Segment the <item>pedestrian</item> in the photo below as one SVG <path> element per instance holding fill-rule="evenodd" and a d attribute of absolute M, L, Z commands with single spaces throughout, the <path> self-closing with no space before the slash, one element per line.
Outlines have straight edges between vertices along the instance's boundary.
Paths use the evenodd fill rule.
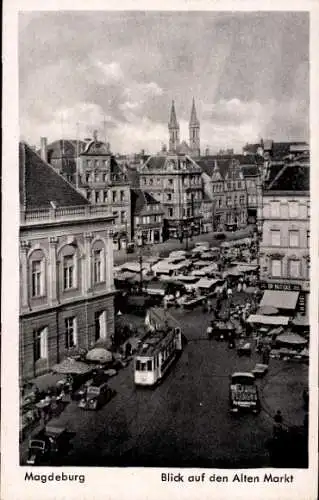
<path fill-rule="evenodd" d="M 269 346 L 265 345 L 267 346 L 264 346 L 262 354 L 262 360 L 263 364 L 268 365 L 269 363 L 270 355 L 269 350 Z"/>
<path fill-rule="evenodd" d="M 242 288 L 242 285 L 240 281 L 239 280 L 237 287 L 237 291 L 240 292 L 241 292 Z"/>
<path fill-rule="evenodd" d="M 274 417 L 274 432 L 275 434 L 282 431 L 282 429 L 283 419 L 282 414 L 280 410 L 277 410 L 277 411 Z"/>
<path fill-rule="evenodd" d="M 229 299 L 232 295 L 232 288 L 229 286 L 227 290 L 227 296 Z"/>

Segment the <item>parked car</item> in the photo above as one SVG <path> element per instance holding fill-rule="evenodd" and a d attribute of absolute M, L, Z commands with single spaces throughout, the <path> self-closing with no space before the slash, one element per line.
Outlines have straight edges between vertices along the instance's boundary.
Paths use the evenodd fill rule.
<path fill-rule="evenodd" d="M 257 379 L 257 377 L 260 378 L 262 377 L 267 373 L 268 369 L 268 365 L 266 364 L 257 363 L 252 371 L 252 372 Z"/>
<path fill-rule="evenodd" d="M 70 441 L 70 435 L 65 428 L 53 422 L 49 424 L 30 440 L 27 461 L 27 465 L 41 465 L 53 463 L 69 451 Z"/>
<path fill-rule="evenodd" d="M 80 400 L 79 405 L 80 408 L 92 410 L 98 410 L 111 399 L 114 393 L 108 385 L 107 382 L 97 383 L 91 383 L 87 388 L 84 397 Z"/>
<path fill-rule="evenodd" d="M 229 395 L 230 409 L 232 413 L 237 413 L 242 410 L 249 410 L 256 414 L 260 411 L 261 408 L 258 390 L 257 386 L 255 382 L 255 377 L 252 373 L 248 372 L 235 372 L 231 377 L 229 389 Z"/>

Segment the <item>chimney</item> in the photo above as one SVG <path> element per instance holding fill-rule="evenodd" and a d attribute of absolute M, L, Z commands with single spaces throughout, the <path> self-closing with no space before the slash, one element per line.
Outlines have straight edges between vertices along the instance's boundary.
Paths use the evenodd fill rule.
<path fill-rule="evenodd" d="M 48 157 L 47 142 L 47 138 L 45 137 L 41 137 L 40 139 L 40 143 L 41 157 L 43 161 L 48 162 Z"/>

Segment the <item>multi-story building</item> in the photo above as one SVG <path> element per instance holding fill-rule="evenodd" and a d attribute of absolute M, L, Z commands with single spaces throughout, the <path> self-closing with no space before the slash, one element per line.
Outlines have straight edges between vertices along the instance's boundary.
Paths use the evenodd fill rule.
<path fill-rule="evenodd" d="M 201 169 L 193 159 L 187 155 L 170 153 L 151 156 L 140 169 L 140 189 L 148 192 L 162 205 L 164 212 L 164 232 L 171 237 L 180 237 L 184 231 L 192 231 L 193 234 L 199 234 L 201 225 L 202 182 L 201 181 Z"/>
<path fill-rule="evenodd" d="M 213 231 L 226 230 L 235 230 L 246 226 L 248 221 L 247 202 L 247 193 L 244 175 L 239 160 L 232 156 L 218 156 L 203 157 L 197 161 L 202 170 L 202 174 L 203 188 L 206 195 L 212 200 L 213 206 Z"/>
<path fill-rule="evenodd" d="M 265 175 L 265 183 L 263 195 L 262 220 L 262 238 L 260 244 L 260 276 L 262 288 L 266 289 L 264 302 L 291 314 L 296 310 L 304 314 L 308 314 L 309 306 L 310 276 L 310 202 L 309 179 L 309 159 L 302 155 L 293 159 L 287 159 L 283 165 L 276 163 L 270 166 Z"/>
<path fill-rule="evenodd" d="M 244 176 L 246 189 L 247 193 L 247 220 L 248 224 L 256 224 L 257 222 L 258 208 L 261 207 L 262 201 L 263 170 L 263 162 L 257 162 L 257 164 L 254 160 L 249 164 L 242 164 L 242 171 Z"/>
<path fill-rule="evenodd" d="M 19 147 L 20 193 L 20 370 L 21 380 L 32 378 L 46 372 L 55 364 L 78 348 L 88 349 L 99 341 L 108 342 L 114 331 L 113 288 L 113 253 L 112 238 L 113 218 L 105 206 L 93 206 L 72 186 L 26 144 L 21 143 Z"/>
<path fill-rule="evenodd" d="M 62 175 L 71 183 L 75 185 L 76 181 L 76 173 L 77 159 L 79 155 L 85 148 L 86 142 L 84 141 L 65 139 L 56 140 L 49 144 L 46 137 L 41 137 L 41 145 L 39 153 L 44 161 L 52 165 L 57 172 Z"/>
<path fill-rule="evenodd" d="M 99 141 L 96 133 L 94 139 L 87 144 L 84 150 L 79 156 L 78 160 L 76 186 L 79 192 L 93 205 L 102 205 L 107 207 L 112 212 L 114 219 L 113 238 L 114 250 L 125 248 L 131 236 L 131 207 L 130 184 L 124 167 L 119 165 L 114 156 L 111 152 L 109 144 Z"/>
<path fill-rule="evenodd" d="M 132 208 L 131 206 L 132 220 L 132 239 L 135 240 L 138 246 L 142 246 L 146 244 L 155 244 L 163 241 L 163 208 L 157 200 L 147 192 L 140 189 L 132 189 L 131 194 Z"/>

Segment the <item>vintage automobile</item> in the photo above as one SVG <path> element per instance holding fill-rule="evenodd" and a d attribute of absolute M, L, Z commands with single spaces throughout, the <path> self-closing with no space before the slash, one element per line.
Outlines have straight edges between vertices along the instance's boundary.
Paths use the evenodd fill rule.
<path fill-rule="evenodd" d="M 49 424 L 30 440 L 28 452 L 27 465 L 42 465 L 54 463 L 59 457 L 65 455 L 68 451 L 70 444 L 70 438 L 66 428 L 53 423 L 49 425 Z"/>
<path fill-rule="evenodd" d="M 243 355 L 250 356 L 251 354 L 252 349 L 251 347 L 251 343 L 244 339 L 241 339 L 237 347 L 237 354 L 240 356 L 245 356 Z"/>
<path fill-rule="evenodd" d="M 98 410 L 106 403 L 111 399 L 114 393 L 110 387 L 108 386 L 107 382 L 103 382 L 99 383 L 91 381 L 93 382 L 87 387 L 84 397 L 80 400 L 79 405 L 80 408 L 91 410 Z"/>
<path fill-rule="evenodd" d="M 229 389 L 229 395 L 230 411 L 233 413 L 238 413 L 239 411 L 246 410 L 252 411 L 255 414 L 259 413 L 261 408 L 258 390 L 257 386 L 255 382 L 255 377 L 252 373 L 248 372 L 235 372 L 231 377 Z"/>
<path fill-rule="evenodd" d="M 253 368 L 252 372 L 257 379 L 257 377 L 260 378 L 262 377 L 267 373 L 268 369 L 268 364 L 256 363 L 255 367 Z"/>

